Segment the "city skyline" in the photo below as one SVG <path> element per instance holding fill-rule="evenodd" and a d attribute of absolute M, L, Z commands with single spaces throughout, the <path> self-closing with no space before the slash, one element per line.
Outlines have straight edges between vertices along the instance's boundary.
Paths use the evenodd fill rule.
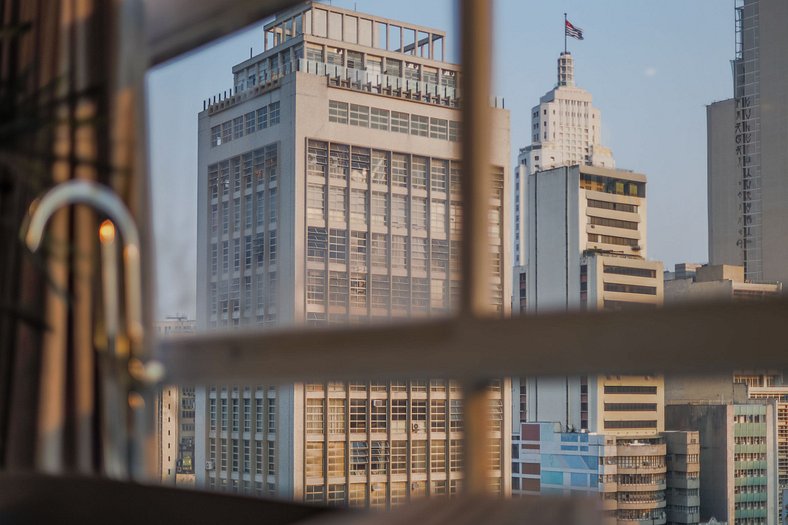
<path fill-rule="evenodd" d="M 512 167 L 519 149 L 530 143 L 530 110 L 533 102 L 555 83 L 555 58 L 563 46 L 562 21 L 565 10 L 572 21 L 585 30 L 585 41 L 570 41 L 569 49 L 575 56 L 577 85 L 594 93 L 595 105 L 604 112 L 603 142 L 615 152 L 619 167 L 646 172 L 650 177 L 650 212 L 649 235 L 652 258 L 664 261 L 666 268 L 683 261 L 706 262 L 706 148 L 705 105 L 731 96 L 732 82 L 728 62 L 733 55 L 733 6 L 710 1 L 682 5 L 683 17 L 675 17 L 669 6 L 632 6 L 620 1 L 607 2 L 611 9 L 593 9 L 579 1 L 533 5 L 503 0 L 496 4 L 495 76 L 493 94 L 504 98 L 512 116 Z M 206 48 L 151 72 L 148 78 L 151 142 L 150 147 L 159 288 L 158 318 L 178 310 L 194 315 L 196 271 L 191 262 L 196 259 L 196 115 L 204 99 L 230 88 L 233 80 L 222 65 L 240 61 L 262 51 L 262 22 Z M 366 1 L 355 2 L 358 10 L 442 29 L 448 33 L 447 59 L 457 62 L 459 45 L 452 1 L 433 2 L 427 9 L 411 0 L 390 4 Z M 657 30 L 643 31 L 643 27 L 668 27 L 669 20 L 676 24 L 671 31 Z M 354 2 L 335 1 L 333 5 L 352 9 Z M 540 23 L 522 25 L 528 17 Z"/>

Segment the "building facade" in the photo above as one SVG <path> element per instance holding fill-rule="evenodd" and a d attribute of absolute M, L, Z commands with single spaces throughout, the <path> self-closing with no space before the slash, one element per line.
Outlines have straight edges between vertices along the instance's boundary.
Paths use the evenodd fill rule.
<path fill-rule="evenodd" d="M 604 523 L 699 523 L 698 476 L 699 468 L 697 432 L 673 432 L 656 434 L 649 437 L 626 437 L 597 433 L 563 431 L 560 423 L 538 423 L 523 423 L 513 443 L 513 495 L 579 495 L 599 497 Z"/>
<path fill-rule="evenodd" d="M 740 402 L 698 402 L 682 404 L 667 404 L 666 409 L 666 425 L 670 430 L 699 431 L 701 468 L 700 479 L 700 502 L 701 520 L 706 521 L 715 518 L 736 525 L 775 524 L 779 521 L 776 429 L 777 421 L 776 404 L 774 400 L 744 400 Z"/>
<path fill-rule="evenodd" d="M 460 191 L 460 68 L 444 60 L 444 32 L 309 2 L 282 13 L 265 27 L 266 51 L 233 67 L 235 87 L 228 96 L 209 100 L 199 118 L 198 322 L 205 330 L 249 325 L 264 326 L 354 324 L 450 314 L 458 304 L 462 209 Z M 259 385 L 210 385 L 197 393 L 196 463 L 198 483 L 210 488 L 316 502 L 385 508 L 420 496 L 456 493 L 462 482 L 462 393 L 455 382 L 441 380 L 272 385 L 261 378 Z M 509 234 L 509 115 L 505 110 L 493 108 L 491 231 L 493 306 L 500 316 L 508 313 L 511 290 Z M 492 487 L 503 494 L 510 492 L 510 384 L 503 380 L 492 387 Z"/>
<path fill-rule="evenodd" d="M 734 302 L 755 301 L 779 297 L 782 292 L 782 283 L 776 282 L 769 283 L 745 281 L 744 266 L 720 265 L 704 265 L 696 268 L 691 275 L 682 274 L 678 269 L 665 284 L 665 303 L 670 304 L 698 301 Z"/>
<path fill-rule="evenodd" d="M 784 27 L 788 20 L 788 5 L 782 0 L 736 0 L 736 52 L 733 62 L 733 98 L 709 105 L 707 110 L 708 138 L 709 256 L 710 264 L 744 265 L 746 279 L 757 281 L 783 281 L 788 278 L 788 246 L 784 241 L 784 233 L 788 225 L 788 182 L 785 177 L 785 168 L 788 164 L 788 130 L 785 125 L 788 115 L 788 59 L 784 52 L 788 44 Z"/>
<path fill-rule="evenodd" d="M 514 231 L 514 264 L 520 266 L 525 265 L 527 258 L 526 250 L 527 234 L 525 227 L 527 208 L 526 198 L 528 177 L 538 171 L 578 164 L 614 168 L 615 164 L 611 150 L 601 144 L 601 112 L 593 106 L 592 94 L 574 84 L 574 60 L 572 54 L 564 51 L 559 57 L 557 67 L 557 85 L 540 99 L 540 103 L 532 108 L 531 119 L 532 143 L 520 150 L 515 178 Z"/>
<path fill-rule="evenodd" d="M 157 436 L 160 472 L 162 483 L 189 486 L 194 485 L 194 467 L 195 417 L 195 388 L 186 386 L 168 385 L 162 387 L 157 398 Z M 176 315 L 154 324 L 159 338 L 194 333 L 196 327 L 196 320 L 189 320 L 185 315 Z"/>

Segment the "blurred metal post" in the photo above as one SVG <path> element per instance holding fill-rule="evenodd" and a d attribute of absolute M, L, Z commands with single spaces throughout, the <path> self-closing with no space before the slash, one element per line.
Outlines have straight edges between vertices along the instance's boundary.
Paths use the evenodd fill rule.
<path fill-rule="evenodd" d="M 461 317 L 483 317 L 491 313 L 490 258 L 488 233 L 490 143 L 489 139 L 490 119 L 489 99 L 491 78 L 492 24 L 492 0 L 460 0 L 461 37 L 463 134 L 462 139 L 463 170 L 462 183 L 463 209 L 462 262 L 463 280 L 461 300 Z M 465 404 L 464 415 L 465 491 L 470 494 L 486 493 L 490 468 L 487 450 L 489 410 L 487 386 L 483 381 L 465 384 Z"/>

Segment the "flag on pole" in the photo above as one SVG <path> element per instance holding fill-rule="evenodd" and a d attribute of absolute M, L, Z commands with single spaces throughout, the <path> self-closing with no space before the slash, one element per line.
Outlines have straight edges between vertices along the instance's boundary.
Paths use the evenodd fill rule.
<path fill-rule="evenodd" d="M 581 28 L 577 27 L 572 24 L 567 20 L 565 22 L 565 35 L 579 40 L 583 40 L 583 31 Z"/>

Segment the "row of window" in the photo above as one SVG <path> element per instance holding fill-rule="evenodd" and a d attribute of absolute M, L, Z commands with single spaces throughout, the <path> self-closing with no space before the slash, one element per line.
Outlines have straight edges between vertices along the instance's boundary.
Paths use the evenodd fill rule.
<path fill-rule="evenodd" d="M 656 270 L 644 268 L 637 268 L 622 266 L 618 266 L 605 264 L 603 267 L 603 272 L 607 274 L 623 275 L 648 278 L 656 278 Z"/>
<path fill-rule="evenodd" d="M 266 257 L 266 250 L 265 233 L 260 232 L 255 234 L 210 244 L 210 260 L 211 276 L 216 276 L 220 274 L 226 275 L 231 272 L 238 273 L 242 267 L 247 274 L 254 268 L 259 269 L 264 268 Z M 277 230 L 268 231 L 267 258 L 269 267 L 276 265 L 277 261 Z M 231 282 L 231 291 L 240 291 L 240 282 L 238 278 Z M 251 293 L 251 276 L 247 275 L 248 289 Z M 223 286 L 229 281 L 225 280 Z"/>
<path fill-rule="evenodd" d="M 252 453 L 252 441 L 248 439 L 241 440 L 237 439 L 219 439 L 217 445 L 217 438 L 209 438 L 208 449 L 208 459 L 207 470 L 211 471 L 216 470 L 223 472 L 242 472 L 246 474 L 261 474 L 276 475 L 276 445 L 275 441 L 254 440 L 254 457 Z M 243 453 L 243 461 L 241 461 L 241 444 Z"/>
<path fill-rule="evenodd" d="M 386 432 L 391 428 L 392 432 L 407 432 L 420 433 L 429 430 L 433 432 L 463 431 L 463 400 L 422 400 L 394 399 L 390 401 L 385 399 L 353 399 L 335 398 L 326 399 L 308 398 L 306 402 L 305 423 L 307 434 L 323 434 L 327 431 L 332 435 L 349 433 Z M 494 430 L 501 431 L 502 412 L 499 398 L 493 406 L 498 408 L 490 415 Z"/>
<path fill-rule="evenodd" d="M 638 230 L 638 224 L 637 222 L 606 218 L 594 216 L 589 217 L 591 225 L 595 225 L 602 226 L 618 228 L 633 230 Z"/>
<path fill-rule="evenodd" d="M 279 168 L 279 143 L 276 142 L 212 164 L 208 166 L 208 188 L 209 202 L 216 200 L 221 193 L 223 200 L 229 197 L 231 193 L 238 199 L 242 189 L 248 194 L 255 186 L 258 190 L 265 190 L 266 183 L 271 186 L 277 181 Z"/>
<path fill-rule="evenodd" d="M 356 185 L 368 185 L 370 181 L 375 185 L 388 187 L 390 181 L 392 188 L 424 190 L 430 189 L 435 192 L 460 194 L 461 174 L 461 162 L 420 156 L 339 144 L 310 140 L 308 144 L 307 167 L 307 175 L 311 178 L 319 178 L 343 185 L 349 180 Z M 493 176 L 497 192 L 493 197 L 502 198 L 503 173 L 498 174 L 496 170 Z"/>
<path fill-rule="evenodd" d="M 315 478 L 355 476 L 398 474 L 425 474 L 429 472 L 446 472 L 447 468 L 452 472 L 461 472 L 463 460 L 463 439 L 449 440 L 415 440 L 367 441 L 305 442 L 305 478 L 311 481 Z"/>
<path fill-rule="evenodd" d="M 461 122 L 400 112 L 333 100 L 329 100 L 329 121 L 342 124 L 425 137 L 456 142 L 460 142 Z"/>
<path fill-rule="evenodd" d="M 604 201 L 593 199 L 587 199 L 587 206 L 595 208 L 626 212 L 635 213 L 637 212 L 637 205 Z"/>
<path fill-rule="evenodd" d="M 242 493 L 259 497 L 276 495 L 276 483 L 266 483 L 265 492 L 263 482 L 253 482 L 249 480 L 243 480 L 222 478 L 218 478 L 213 474 L 209 474 L 208 479 L 208 486 L 211 491 L 216 490 L 230 492 L 238 494 Z"/>
<path fill-rule="evenodd" d="M 621 429 L 644 428 L 657 428 L 657 420 L 604 420 L 604 429 Z"/>
<path fill-rule="evenodd" d="M 644 394 L 657 395 L 657 386 L 626 385 L 604 385 L 604 394 Z"/>
<path fill-rule="evenodd" d="M 604 403 L 604 411 L 657 411 L 657 403 Z"/>
<path fill-rule="evenodd" d="M 231 141 L 239 139 L 245 135 L 249 135 L 257 131 L 279 124 L 281 119 L 280 110 L 280 101 L 275 101 L 256 110 L 230 120 L 221 123 L 221 124 L 211 127 L 211 147 L 215 147 Z"/>
<path fill-rule="evenodd" d="M 617 236 L 593 234 L 589 233 L 588 236 L 588 242 L 600 243 L 620 246 L 639 247 L 639 239 L 626 238 Z"/>
<path fill-rule="evenodd" d="M 431 271 L 445 274 L 459 269 L 461 242 L 456 240 L 430 239 L 423 237 L 411 237 L 404 235 L 390 235 L 383 233 L 374 233 L 351 231 L 349 239 L 347 230 L 309 226 L 307 232 L 307 261 L 315 263 L 350 264 L 350 271 L 367 273 L 368 265 L 372 266 L 372 273 L 388 273 L 389 263 L 393 270 L 412 271 Z"/>
<path fill-rule="evenodd" d="M 410 499 L 425 497 L 428 493 L 432 497 L 454 495 L 461 492 L 462 479 L 421 481 L 412 483 L 404 482 L 377 482 L 369 484 L 363 483 L 306 485 L 305 492 L 305 501 L 315 503 L 326 503 L 332 506 L 366 507 L 368 505 L 373 508 L 384 509 L 388 505 L 394 507 L 405 503 Z"/>
<path fill-rule="evenodd" d="M 456 395 L 461 394 L 460 383 L 454 380 L 447 381 L 443 380 L 413 380 L 409 381 L 367 382 L 329 382 L 325 385 L 317 383 L 306 383 L 306 391 L 313 393 L 323 393 L 328 392 L 333 395 L 346 393 L 347 388 L 352 393 L 388 393 L 421 393 L 425 394 L 429 391 L 433 393 L 444 393 L 448 391 Z M 491 392 L 501 392 L 501 380 L 494 380 L 489 387 Z"/>
<path fill-rule="evenodd" d="M 657 295 L 657 287 L 638 285 L 604 282 L 604 290 L 610 292 L 629 293 L 633 294 L 652 295 Z"/>
<path fill-rule="evenodd" d="M 229 404 L 227 398 L 222 398 L 218 400 L 214 397 L 208 399 L 209 409 L 209 431 L 221 430 L 223 433 L 229 430 L 233 432 L 249 432 L 253 431 L 259 433 L 265 432 L 271 434 L 276 432 L 276 398 L 246 398 L 242 400 L 234 397 Z M 241 413 L 241 404 L 243 409 Z M 232 423 L 230 427 L 229 420 Z"/>

